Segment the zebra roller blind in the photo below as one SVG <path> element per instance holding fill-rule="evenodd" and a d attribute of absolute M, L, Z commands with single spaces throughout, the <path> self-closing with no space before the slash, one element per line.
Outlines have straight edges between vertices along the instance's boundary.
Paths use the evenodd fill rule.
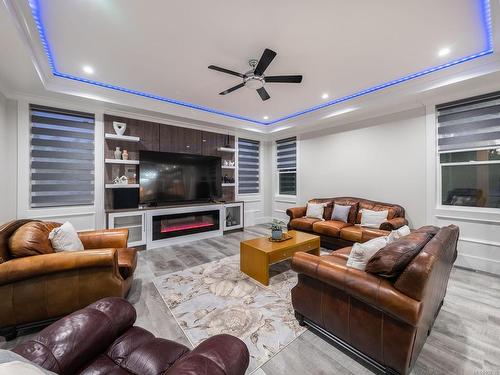
<path fill-rule="evenodd" d="M 238 194 L 250 194 L 259 193 L 260 181 L 260 142 L 248 139 L 238 138 Z"/>
<path fill-rule="evenodd" d="M 276 159 L 279 178 L 279 195 L 296 195 L 296 137 L 276 141 L 277 151 Z"/>
<path fill-rule="evenodd" d="M 41 106 L 30 105 L 31 120 L 30 157 L 31 179 L 31 208 L 81 205 L 94 205 L 94 116 L 90 114 L 60 110 Z"/>
<path fill-rule="evenodd" d="M 447 151 L 493 147 L 500 145 L 500 92 L 446 104 L 441 105 L 437 107 L 438 113 L 438 149 L 440 152 Z"/>

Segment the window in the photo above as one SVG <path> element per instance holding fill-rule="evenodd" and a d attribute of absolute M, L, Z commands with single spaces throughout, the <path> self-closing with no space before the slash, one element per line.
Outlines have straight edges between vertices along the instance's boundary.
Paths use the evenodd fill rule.
<path fill-rule="evenodd" d="M 500 208 L 500 92 L 461 101 L 438 106 L 438 148 L 441 173 L 441 201 L 443 205 Z"/>
<path fill-rule="evenodd" d="M 94 201 L 94 116 L 89 114 L 73 112 L 38 106 L 30 105 L 31 118 L 30 161 L 31 186 L 30 203 L 32 208 L 41 207 L 51 207 L 81 205 L 92 205 Z"/>
<path fill-rule="evenodd" d="M 238 194 L 252 194 L 259 193 L 259 185 L 260 151 L 260 142 L 248 139 L 238 138 Z"/>
<path fill-rule="evenodd" d="M 276 161 L 278 176 L 278 191 L 279 195 L 287 195 L 296 196 L 296 138 L 295 137 L 277 141 L 276 142 Z"/>

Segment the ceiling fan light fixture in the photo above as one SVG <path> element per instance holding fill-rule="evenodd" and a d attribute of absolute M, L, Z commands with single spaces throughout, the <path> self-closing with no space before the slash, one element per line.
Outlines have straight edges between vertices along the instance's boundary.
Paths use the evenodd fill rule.
<path fill-rule="evenodd" d="M 265 83 L 264 78 L 257 76 L 253 75 L 246 78 L 245 79 L 245 87 L 255 90 L 263 87 Z"/>

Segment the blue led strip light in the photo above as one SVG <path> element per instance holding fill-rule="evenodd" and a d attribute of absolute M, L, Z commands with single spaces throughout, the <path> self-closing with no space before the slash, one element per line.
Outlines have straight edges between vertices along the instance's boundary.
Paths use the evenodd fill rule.
<path fill-rule="evenodd" d="M 41 16 L 40 0 L 29 0 L 29 4 L 31 9 L 33 18 L 38 30 L 40 38 L 52 72 L 54 76 L 76 81 L 139 96 L 185 107 L 219 115 L 260 125 L 271 125 L 309 113 L 362 96 L 438 71 L 469 61 L 488 55 L 493 53 L 493 36 L 489 0 L 478 0 L 479 4 L 485 41 L 485 45 L 483 50 L 474 54 L 414 73 L 391 81 L 374 86 L 352 94 L 326 102 L 316 106 L 270 121 L 261 121 L 195 104 L 168 98 L 119 86 L 96 81 L 64 73 L 57 70 L 54 56 L 47 38 Z"/>

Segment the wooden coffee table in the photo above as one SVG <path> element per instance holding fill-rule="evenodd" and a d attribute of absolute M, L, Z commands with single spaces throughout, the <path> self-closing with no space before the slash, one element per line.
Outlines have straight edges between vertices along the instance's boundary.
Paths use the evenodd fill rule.
<path fill-rule="evenodd" d="M 280 242 L 270 242 L 267 237 L 257 238 L 240 242 L 240 270 L 246 274 L 264 285 L 269 285 L 269 267 L 270 265 L 292 257 L 293 254 L 300 251 L 307 252 L 320 256 L 320 237 L 307 233 L 293 230 L 288 232 L 293 238 Z"/>

